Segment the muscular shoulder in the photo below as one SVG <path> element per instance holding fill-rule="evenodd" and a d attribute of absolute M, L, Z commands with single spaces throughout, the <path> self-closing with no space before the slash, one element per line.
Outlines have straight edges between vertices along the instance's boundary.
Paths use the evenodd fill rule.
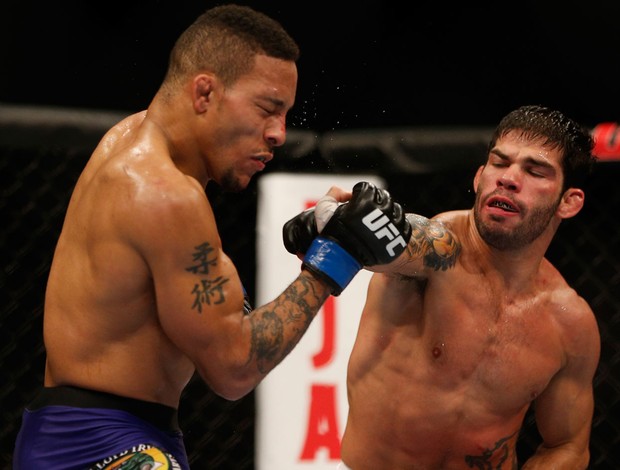
<path fill-rule="evenodd" d="M 204 189 L 198 181 L 182 172 L 171 159 L 166 149 L 147 139 L 141 137 L 126 143 L 118 142 L 116 147 L 102 158 L 100 163 L 85 182 L 85 186 L 92 209 L 100 213 L 102 218 L 108 221 L 103 226 L 113 231 L 140 251 L 150 248 L 175 245 L 172 241 L 180 243 L 197 230 L 204 234 L 208 233 L 205 227 L 215 226 L 213 214 Z"/>
<path fill-rule="evenodd" d="M 130 117 L 118 124 L 114 135 L 122 135 L 116 141 L 113 137 L 104 147 L 108 147 L 104 153 L 102 169 L 99 173 L 100 181 L 105 189 L 110 192 L 109 198 L 127 198 L 124 202 L 126 207 L 137 212 L 132 215 L 136 218 L 147 218 L 142 222 L 147 222 L 150 215 L 159 219 L 159 224 L 163 225 L 168 217 L 184 217 L 186 211 L 196 211 L 198 206 L 208 204 L 204 189 L 196 179 L 188 175 L 179 168 L 171 156 L 166 138 L 161 135 L 161 131 L 146 120 L 141 120 L 141 113 Z"/>
<path fill-rule="evenodd" d="M 95 157 L 101 156 L 106 158 L 118 151 L 117 147 L 126 145 L 134 139 L 139 131 L 146 115 L 146 111 L 142 111 L 128 116 L 124 118 L 109 129 L 102 138 L 94 152 Z"/>
<path fill-rule="evenodd" d="M 461 252 L 461 244 L 458 233 L 462 224 L 466 219 L 466 212 L 454 211 L 440 214 L 430 219 L 418 215 L 408 214 L 408 220 L 412 227 L 412 237 L 408 248 L 412 254 L 421 256 L 425 270 L 444 271 L 454 267 Z"/>
<path fill-rule="evenodd" d="M 597 322 L 594 313 L 586 300 L 578 294 L 576 290 L 569 286 L 563 277 L 546 259 L 541 269 L 542 273 L 542 280 L 546 285 L 546 295 L 548 299 L 549 311 L 561 334 L 568 352 L 579 354 L 586 350 L 598 354 L 599 342 L 599 334 Z"/>
<path fill-rule="evenodd" d="M 543 259 L 540 269 L 539 276 L 539 283 L 541 286 L 541 291 L 547 294 L 551 305 L 556 313 L 566 312 L 565 317 L 570 317 L 574 316 L 578 318 L 584 316 L 588 317 L 594 315 L 588 304 L 566 281 L 562 275 L 547 259 Z"/>
<path fill-rule="evenodd" d="M 210 228 L 215 229 L 215 222 L 212 210 L 204 190 L 196 180 L 185 175 L 173 168 L 140 174 L 132 184 L 135 192 L 133 204 L 134 214 L 127 214 L 133 218 L 132 225 L 138 232 L 141 238 L 147 240 L 154 236 L 158 240 L 174 238 L 180 241 L 196 231 L 207 234 Z"/>
<path fill-rule="evenodd" d="M 461 219 L 466 217 L 460 211 L 451 213 L 445 213 L 430 219 L 416 214 L 407 214 L 407 219 L 412 229 L 411 237 L 404 254 L 396 262 L 389 265 L 387 269 L 381 271 L 399 278 L 423 281 L 427 279 L 431 273 L 450 270 L 456 265 L 461 251 L 461 246 L 457 235 Z"/>

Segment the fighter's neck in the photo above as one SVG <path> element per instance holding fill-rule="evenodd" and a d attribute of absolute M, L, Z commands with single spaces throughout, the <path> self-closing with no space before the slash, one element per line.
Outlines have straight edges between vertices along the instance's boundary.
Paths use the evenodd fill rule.
<path fill-rule="evenodd" d="M 148 110 L 144 122 L 142 123 L 143 129 L 150 141 L 159 146 L 165 151 L 178 169 L 185 174 L 198 180 L 205 188 L 209 179 L 205 163 L 196 141 L 191 134 L 191 128 L 180 124 L 183 120 L 174 118 L 174 112 L 170 116 L 155 106 L 151 106 Z"/>
<path fill-rule="evenodd" d="M 469 232 L 470 243 L 472 243 L 472 252 L 476 254 L 474 261 L 486 275 L 493 275 L 503 284 L 505 289 L 515 292 L 529 290 L 539 274 L 541 265 L 544 261 L 545 254 L 555 231 L 551 226 L 533 242 L 522 247 L 513 249 L 500 249 L 492 247 L 482 238 L 475 225 L 472 211 L 470 215 Z"/>

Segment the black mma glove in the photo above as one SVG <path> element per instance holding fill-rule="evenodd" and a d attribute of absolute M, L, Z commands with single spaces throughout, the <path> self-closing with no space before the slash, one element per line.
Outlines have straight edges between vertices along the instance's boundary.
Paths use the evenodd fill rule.
<path fill-rule="evenodd" d="M 305 254 L 312 242 L 318 235 L 318 231 L 315 216 L 315 208 L 313 207 L 302 212 L 285 223 L 283 227 L 283 240 L 286 250 L 292 254 Z"/>
<path fill-rule="evenodd" d="M 367 182 L 360 182 L 354 186 L 351 200 L 337 208 L 325 227 L 312 242 L 307 250 L 303 263 L 304 267 L 323 279 L 332 287 L 332 294 L 338 296 L 362 267 L 389 263 L 398 257 L 404 250 L 411 236 L 411 228 L 400 205 L 392 199 L 388 192 Z M 302 247 L 308 233 L 311 233 L 311 225 L 306 218 L 301 218 L 295 226 L 303 236 L 296 238 L 295 251 Z M 307 221 L 305 225 L 300 221 Z"/>
<path fill-rule="evenodd" d="M 283 239 L 286 250 L 293 254 L 305 254 L 310 245 L 331 218 L 339 204 L 334 197 L 326 194 L 318 200 L 315 206 L 301 213 L 288 221 L 283 227 Z"/>

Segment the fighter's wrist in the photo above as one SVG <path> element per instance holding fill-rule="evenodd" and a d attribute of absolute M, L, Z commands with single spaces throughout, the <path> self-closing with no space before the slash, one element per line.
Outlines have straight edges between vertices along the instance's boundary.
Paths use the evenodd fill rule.
<path fill-rule="evenodd" d="M 351 281 L 362 267 L 361 263 L 338 244 L 336 241 L 319 236 L 315 238 L 306 253 L 303 263 L 305 267 L 328 283 L 332 288 L 332 294 L 338 296 Z"/>

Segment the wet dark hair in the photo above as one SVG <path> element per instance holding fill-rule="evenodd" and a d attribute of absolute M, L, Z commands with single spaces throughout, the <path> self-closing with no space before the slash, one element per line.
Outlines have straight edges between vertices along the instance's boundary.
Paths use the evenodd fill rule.
<path fill-rule="evenodd" d="M 543 139 L 545 145 L 553 149 L 560 149 L 562 153 L 563 185 L 563 191 L 571 187 L 581 187 L 593 169 L 596 158 L 592 153 L 594 142 L 589 130 L 569 118 L 559 111 L 538 105 L 527 105 L 519 108 L 506 115 L 500 122 L 493 134 L 488 147 L 489 152 L 496 144 L 497 140 L 513 130 L 521 131 L 525 137 Z"/>
<path fill-rule="evenodd" d="M 299 49 L 296 43 L 278 22 L 266 15 L 246 6 L 228 4 L 209 9 L 195 20 L 178 38 L 171 52 L 165 82 L 175 82 L 186 76 L 203 70 L 213 72 L 227 85 L 234 83 L 239 77 L 252 69 L 256 54 L 262 54 L 279 59 L 296 62 L 299 57 Z"/>

